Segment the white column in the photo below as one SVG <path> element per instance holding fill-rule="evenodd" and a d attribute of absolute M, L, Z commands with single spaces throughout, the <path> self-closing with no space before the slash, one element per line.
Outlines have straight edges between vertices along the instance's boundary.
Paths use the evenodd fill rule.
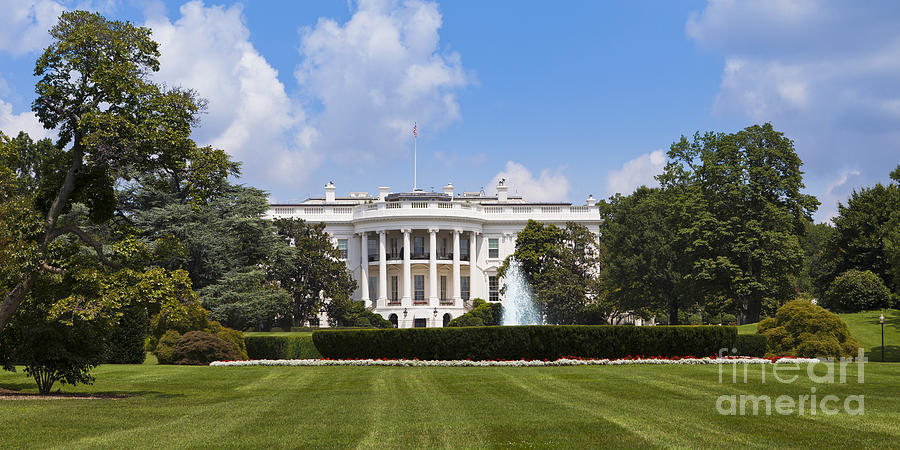
<path fill-rule="evenodd" d="M 378 292 L 378 302 L 377 306 L 384 307 L 387 305 L 387 273 L 386 266 L 387 268 L 386 259 L 386 231 L 379 231 L 379 269 Z"/>
<path fill-rule="evenodd" d="M 360 285 L 361 299 L 364 303 L 365 306 L 369 306 L 368 304 L 370 295 L 369 291 L 368 278 L 369 275 L 368 270 L 369 265 L 368 258 L 368 242 L 367 233 L 360 233 L 360 258 L 361 262 L 360 267 Z"/>
<path fill-rule="evenodd" d="M 430 236 L 429 269 L 429 303 L 431 307 L 437 307 L 439 303 L 438 294 L 437 276 L 436 249 L 437 246 L 436 235 L 439 229 L 431 228 L 429 230 Z"/>
<path fill-rule="evenodd" d="M 469 297 L 470 301 L 481 296 L 480 289 L 480 283 L 482 276 L 481 270 L 478 264 L 477 237 L 477 232 L 472 231 L 470 235 L 469 250 L 469 287 L 470 293 Z"/>
<path fill-rule="evenodd" d="M 410 242 L 410 237 L 411 229 L 402 229 L 403 237 L 403 288 L 401 304 L 406 307 L 411 306 L 411 287 L 412 279 L 411 281 Z"/>
<path fill-rule="evenodd" d="M 457 229 L 453 231 L 453 261 L 452 272 L 453 279 L 452 294 L 452 298 L 456 307 L 461 307 L 460 272 L 460 258 L 459 254 L 460 250 L 460 230 Z"/>

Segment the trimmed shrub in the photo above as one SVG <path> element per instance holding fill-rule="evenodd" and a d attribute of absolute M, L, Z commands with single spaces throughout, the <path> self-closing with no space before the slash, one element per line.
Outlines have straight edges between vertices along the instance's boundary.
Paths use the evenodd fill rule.
<path fill-rule="evenodd" d="M 376 330 L 339 330 L 315 331 L 312 336 L 316 347 L 324 357 L 342 359 L 359 359 L 372 358 L 440 360 L 525 360 L 544 359 L 553 360 L 565 357 L 600 358 L 621 358 L 629 356 L 713 356 L 722 348 L 729 348 L 735 341 L 737 333 L 736 327 L 709 326 L 662 326 L 650 327 L 591 325 L 569 325 L 565 326 L 544 325 L 540 326 L 515 326 L 420 328 Z"/>
<path fill-rule="evenodd" d="M 775 317 L 763 320 L 758 325 L 758 333 L 767 336 L 768 356 L 823 357 L 839 358 L 856 356 L 859 345 L 857 341 L 852 335 L 847 325 L 839 316 L 805 300 L 794 300 L 784 304 L 777 312 Z"/>
<path fill-rule="evenodd" d="M 174 330 L 169 330 L 160 337 L 153 351 L 158 360 L 158 364 L 172 364 L 174 360 L 174 347 L 181 338 L 181 334 Z"/>
<path fill-rule="evenodd" d="M 111 331 L 106 340 L 104 363 L 121 364 L 140 364 L 144 362 L 146 355 L 144 343 L 148 333 L 149 325 L 149 317 L 145 307 L 131 307 L 125 311 L 118 324 Z"/>
<path fill-rule="evenodd" d="M 476 297 L 473 301 L 473 308 L 468 312 L 450 321 L 448 326 L 453 327 L 490 326 L 499 325 L 502 317 L 502 305 L 498 302 L 491 303 Z"/>
<path fill-rule="evenodd" d="M 890 291 L 878 275 L 868 270 L 862 271 L 852 269 L 846 271 L 835 279 L 830 285 L 824 296 L 824 306 L 835 312 L 858 312 L 889 308 L 892 302 Z"/>
<path fill-rule="evenodd" d="M 205 331 L 211 334 L 214 334 L 221 339 L 229 343 L 232 347 L 236 355 L 238 355 L 235 359 L 248 359 L 247 349 L 246 348 L 243 333 L 240 331 L 228 328 L 215 321 L 211 321 L 209 327 L 200 331 Z"/>
<path fill-rule="evenodd" d="M 173 353 L 174 364 L 185 365 L 206 365 L 213 361 L 238 359 L 239 357 L 232 344 L 215 335 L 202 331 L 190 331 L 181 336 L 174 348 Z"/>
<path fill-rule="evenodd" d="M 736 350 L 736 355 L 743 356 L 763 357 L 767 352 L 767 339 L 766 335 L 755 334 L 751 335 L 737 335 L 734 346 Z"/>
<path fill-rule="evenodd" d="M 299 336 L 248 336 L 244 338 L 248 354 L 250 359 L 317 359 L 322 357 L 313 342 L 312 336 L 308 335 L 303 335 Z"/>

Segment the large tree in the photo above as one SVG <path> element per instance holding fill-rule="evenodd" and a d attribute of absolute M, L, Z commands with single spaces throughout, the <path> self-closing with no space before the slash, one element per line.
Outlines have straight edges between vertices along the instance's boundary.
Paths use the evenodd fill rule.
<path fill-rule="evenodd" d="M 733 302 L 741 323 L 757 322 L 763 308 L 773 311 L 777 306 L 795 295 L 796 280 L 801 271 L 803 253 L 798 239 L 819 203 L 814 197 L 803 193 L 801 162 L 794 149 L 793 142 L 768 124 L 750 126 L 736 133 L 696 133 L 692 141 L 684 137 L 672 145 L 668 153 L 669 162 L 661 179 L 665 185 L 673 183 L 695 185 L 698 190 L 698 201 L 693 213 L 693 223 L 683 231 L 691 243 L 687 250 L 694 262 L 691 277 L 696 286 L 704 286 L 704 297 Z"/>
<path fill-rule="evenodd" d="M 530 220 L 517 236 L 515 252 L 506 259 L 498 272 L 499 276 L 505 276 L 513 257 L 517 260 L 539 304 L 545 322 L 557 324 L 604 323 L 614 311 L 608 307 L 600 275 L 602 268 L 602 255 L 595 235 L 584 226 L 576 223 L 567 223 L 565 228 Z"/>
<path fill-rule="evenodd" d="M 57 25 L 50 30 L 51 43 L 37 60 L 34 73 L 38 79 L 33 110 L 45 128 L 57 130 L 58 139 L 36 163 L 37 169 L 24 167 L 18 171 L 35 171 L 42 174 L 31 195 L 23 195 L 21 190 L 4 190 L 6 208 L 0 220 L 11 223 L 19 218 L 24 229 L 4 239 L 0 252 L 13 256 L 17 275 L 2 286 L 6 292 L 0 304 L 0 331 L 8 323 L 41 274 L 63 275 L 67 268 L 52 263 L 55 242 L 64 237 L 79 240 L 93 251 L 93 258 L 115 271 L 121 265 L 108 256 L 98 237 L 97 227 L 109 224 L 117 209 L 116 185 L 147 173 L 165 172 L 186 180 L 195 202 L 202 202 L 209 193 L 209 188 L 226 176 L 232 167 L 224 152 L 210 148 L 198 148 L 190 138 L 191 130 L 203 108 L 203 104 L 192 91 L 176 88 L 166 88 L 151 81 L 149 75 L 159 69 L 157 44 L 150 38 L 150 30 L 124 22 L 107 20 L 99 14 L 76 11 L 62 14 Z M 40 216 L 40 223 L 35 227 L 30 217 Z"/>
<path fill-rule="evenodd" d="M 644 311 L 662 311 L 667 314 L 669 324 L 679 324 L 679 312 L 697 304 L 699 299 L 691 290 L 691 284 L 688 279 L 692 269 L 692 261 L 685 250 L 688 244 L 680 232 L 689 221 L 687 214 L 693 193 L 691 189 L 675 186 L 664 188 L 648 188 L 642 186 L 628 196 L 617 195 L 600 204 L 604 220 L 601 226 L 601 242 L 606 253 L 604 276 L 611 300 L 618 304 L 620 309 L 637 313 Z"/>
<path fill-rule="evenodd" d="M 288 291 L 292 299 L 294 324 L 299 326 L 321 311 L 327 299 L 337 302 L 346 302 L 357 287 L 357 283 L 349 274 L 340 253 L 325 230 L 324 223 L 311 224 L 300 219 L 276 219 L 274 222 L 277 234 L 288 245 L 278 248 L 274 255 L 275 261 L 269 268 L 269 278 L 278 282 L 279 286 Z"/>
<path fill-rule="evenodd" d="M 880 277 L 895 293 L 900 294 L 900 166 L 891 173 L 894 182 L 886 185 L 879 184 L 853 191 L 847 201 L 838 205 L 838 215 L 834 218 L 835 234 L 828 242 L 825 257 L 829 264 L 829 271 L 823 275 L 823 284 L 827 284 L 846 271 L 852 269 L 871 271 Z"/>

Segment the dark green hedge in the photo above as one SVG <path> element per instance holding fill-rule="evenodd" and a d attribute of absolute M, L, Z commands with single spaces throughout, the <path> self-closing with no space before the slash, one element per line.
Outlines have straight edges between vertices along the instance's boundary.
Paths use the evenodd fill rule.
<path fill-rule="evenodd" d="M 736 338 L 734 347 L 737 351 L 736 355 L 743 356 L 747 356 L 764 357 L 767 351 L 767 339 L 766 335 L 753 334 L 749 335 L 738 335 Z"/>
<path fill-rule="evenodd" d="M 312 337 L 308 335 L 302 335 L 300 336 L 246 336 L 244 340 L 247 348 L 247 352 L 250 359 L 316 359 L 322 357 L 313 343 Z"/>
<path fill-rule="evenodd" d="M 374 330 L 339 330 L 315 331 L 312 336 L 316 347 L 324 357 L 339 359 L 362 359 L 367 358 L 441 360 L 525 360 L 544 359 L 553 360 L 568 356 L 587 358 L 620 358 L 630 356 L 713 356 L 722 348 L 730 348 L 737 336 L 736 327 L 710 326 L 656 326 L 652 327 L 575 325 L 571 326 L 517 326 L 425 328 Z"/>

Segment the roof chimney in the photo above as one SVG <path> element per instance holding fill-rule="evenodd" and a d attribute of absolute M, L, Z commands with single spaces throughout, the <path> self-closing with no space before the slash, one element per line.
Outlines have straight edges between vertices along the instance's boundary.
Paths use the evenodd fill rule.
<path fill-rule="evenodd" d="M 443 191 L 444 193 L 450 195 L 452 198 L 454 190 L 454 185 L 453 187 L 452 183 L 448 183 L 447 185 L 443 187 Z"/>
<path fill-rule="evenodd" d="M 497 192 L 498 202 L 507 202 L 508 198 L 508 186 L 505 185 L 505 179 L 501 179 L 497 187 Z"/>
<path fill-rule="evenodd" d="M 390 189 L 391 188 L 382 186 L 378 188 L 379 192 L 379 196 L 378 200 L 379 202 L 383 202 L 386 200 L 386 196 L 390 193 Z"/>
<path fill-rule="evenodd" d="M 335 196 L 336 188 L 333 182 L 331 181 L 325 185 L 325 203 L 335 203 Z"/>
<path fill-rule="evenodd" d="M 595 206 L 597 202 L 591 193 L 586 201 L 586 206 Z"/>

